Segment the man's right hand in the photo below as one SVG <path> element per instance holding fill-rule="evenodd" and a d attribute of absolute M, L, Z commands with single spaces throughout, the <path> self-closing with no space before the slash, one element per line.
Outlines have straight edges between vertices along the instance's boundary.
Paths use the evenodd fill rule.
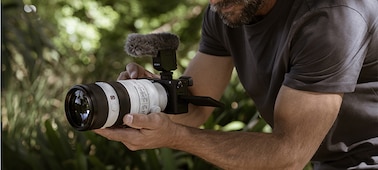
<path fill-rule="evenodd" d="M 152 73 L 141 66 L 135 63 L 130 63 L 126 65 L 126 67 L 125 71 L 121 72 L 116 80 L 138 79 L 136 78 L 160 78 L 160 76 Z"/>

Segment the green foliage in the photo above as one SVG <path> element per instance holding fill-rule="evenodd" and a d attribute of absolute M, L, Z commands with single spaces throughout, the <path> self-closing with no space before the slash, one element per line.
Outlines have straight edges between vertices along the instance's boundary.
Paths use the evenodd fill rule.
<path fill-rule="evenodd" d="M 174 74 L 179 75 L 194 55 L 198 45 L 202 17 L 201 13 L 206 6 L 208 0 L 163 0 L 149 1 L 129 0 L 125 1 L 105 0 L 100 1 L 92 0 L 51 0 L 47 1 L 27 0 L 2 0 L 2 54 L 1 77 L 2 154 L 3 169 L 77 169 L 83 170 L 87 169 L 112 170 L 124 169 L 128 170 L 161 169 L 169 170 L 182 169 L 218 169 L 199 158 L 187 153 L 166 148 L 132 152 L 120 143 L 108 140 L 91 132 L 76 132 L 70 127 L 65 119 L 63 105 L 65 94 L 73 84 L 115 80 L 126 64 L 130 62 L 137 62 L 147 68 L 152 68 L 149 58 L 134 59 L 125 54 L 123 45 L 127 35 L 132 32 L 145 33 L 162 31 L 175 33 L 180 36 L 181 43 L 178 52 L 179 69 Z M 248 97 L 234 74 L 229 86 L 222 100 L 227 105 L 224 110 L 217 109 L 203 128 L 227 131 L 237 130 L 248 131 L 264 131 L 269 132 L 269 127 L 259 118 L 255 107 Z"/>

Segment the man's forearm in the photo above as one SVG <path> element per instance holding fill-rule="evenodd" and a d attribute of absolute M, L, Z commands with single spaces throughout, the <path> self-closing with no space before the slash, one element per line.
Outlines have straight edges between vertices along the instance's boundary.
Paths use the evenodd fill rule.
<path fill-rule="evenodd" d="M 208 118 L 214 109 L 215 108 L 209 107 L 202 107 L 191 105 L 190 105 L 188 113 L 173 115 L 168 115 L 173 122 L 184 125 L 192 127 L 198 127 L 200 126 L 207 121 Z"/>
<path fill-rule="evenodd" d="M 298 154 L 298 150 L 294 149 L 287 143 L 279 135 L 263 133 L 245 132 L 225 132 L 197 129 L 183 126 L 179 126 L 177 130 L 175 143 L 174 141 L 172 148 L 180 150 L 194 154 L 215 165 L 223 169 L 284 169 L 300 169 L 304 166 L 302 162 L 306 162 L 309 160 L 298 160 L 297 158 L 303 159 L 292 154 Z"/>

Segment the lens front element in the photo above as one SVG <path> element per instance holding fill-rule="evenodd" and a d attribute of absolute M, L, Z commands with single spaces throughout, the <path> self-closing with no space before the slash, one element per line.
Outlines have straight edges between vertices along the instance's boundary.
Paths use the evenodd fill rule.
<path fill-rule="evenodd" d="M 71 113 L 73 114 L 72 116 L 71 114 L 73 123 L 80 127 L 82 127 L 87 124 L 88 124 L 88 119 L 91 113 L 91 110 L 88 96 L 81 90 L 76 90 L 72 96 L 73 100 L 72 98 L 70 105 L 70 108 L 72 108 Z"/>

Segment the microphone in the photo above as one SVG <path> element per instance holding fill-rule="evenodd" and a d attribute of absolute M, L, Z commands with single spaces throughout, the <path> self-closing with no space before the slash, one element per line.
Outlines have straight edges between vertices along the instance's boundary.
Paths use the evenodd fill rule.
<path fill-rule="evenodd" d="M 142 35 L 143 34 L 131 33 L 133 34 L 129 34 L 126 41 L 125 48 L 126 53 L 134 57 L 155 57 L 158 55 L 159 51 L 163 51 L 167 50 L 172 51 L 176 51 L 179 45 L 179 37 L 173 34 L 169 33 L 157 33 Z"/>

